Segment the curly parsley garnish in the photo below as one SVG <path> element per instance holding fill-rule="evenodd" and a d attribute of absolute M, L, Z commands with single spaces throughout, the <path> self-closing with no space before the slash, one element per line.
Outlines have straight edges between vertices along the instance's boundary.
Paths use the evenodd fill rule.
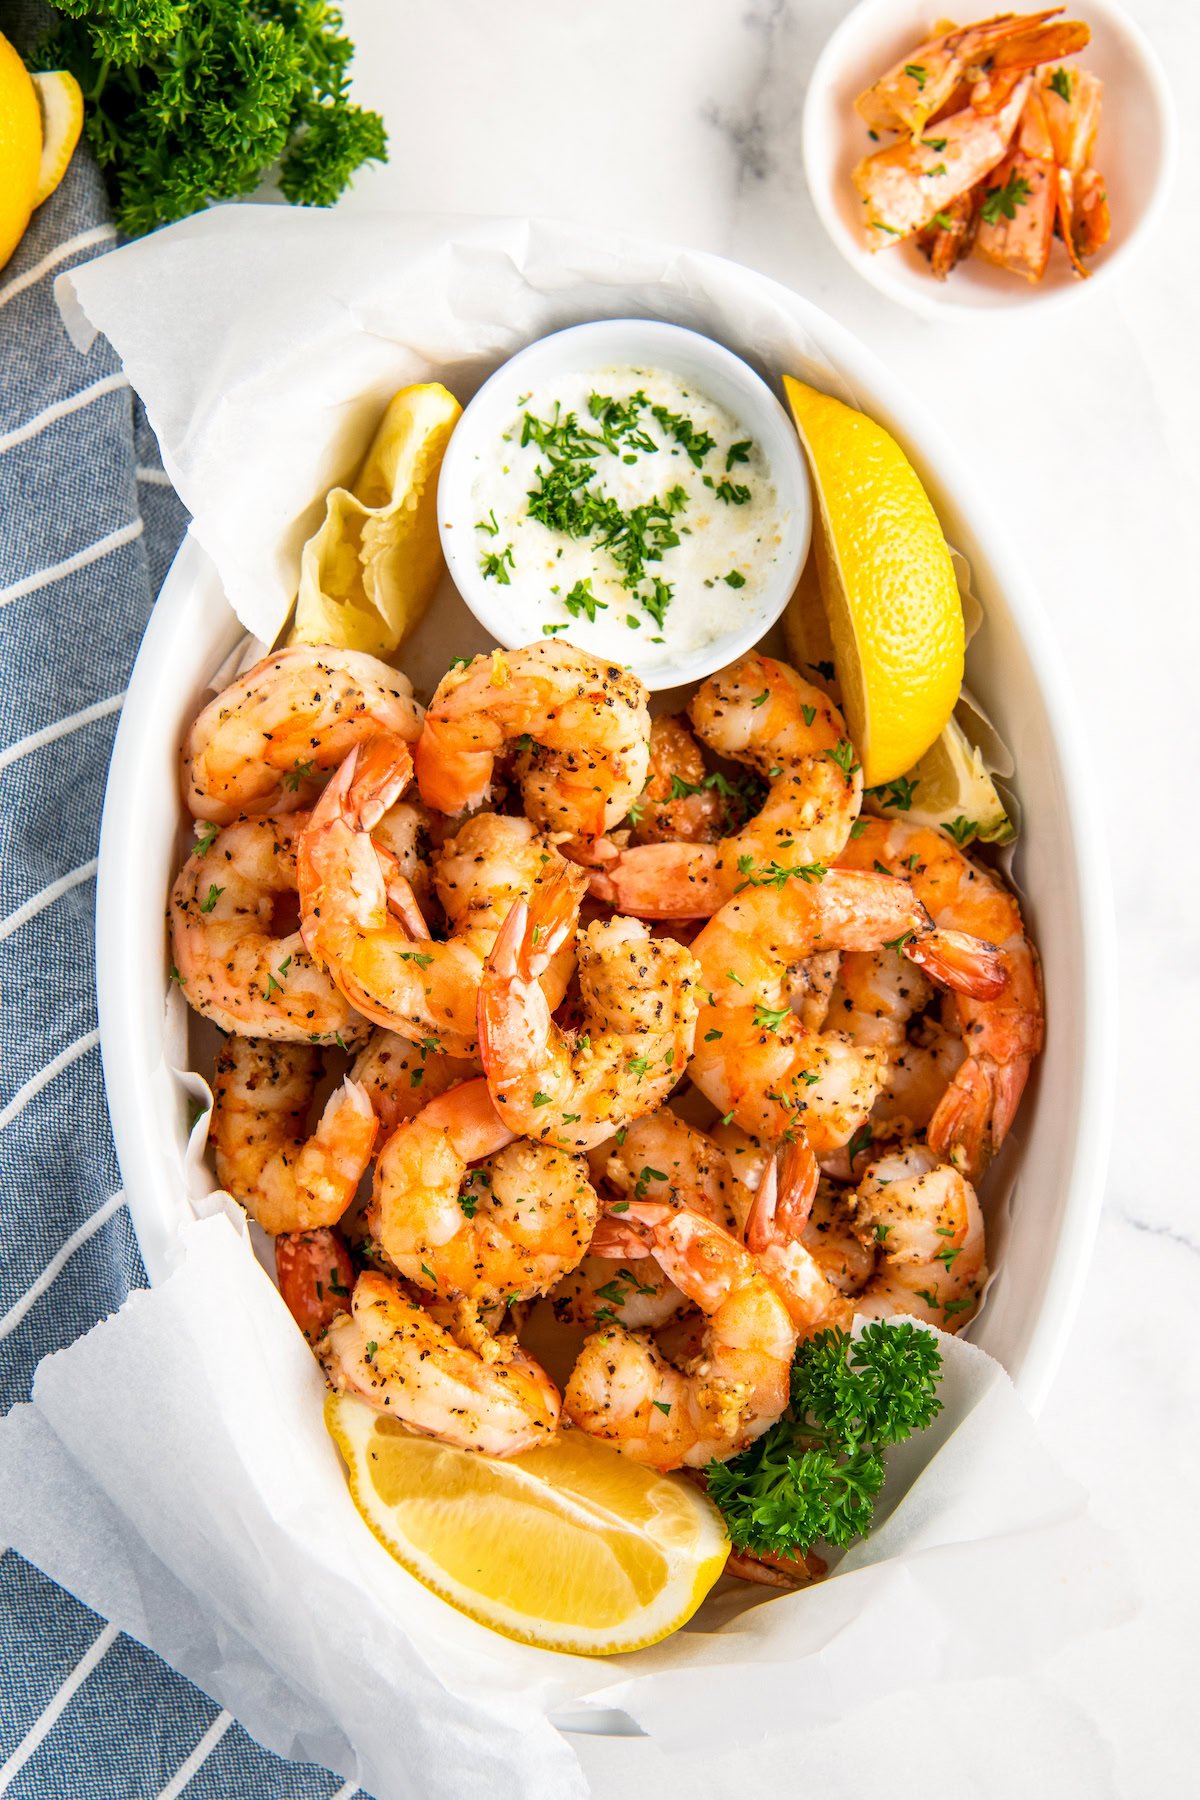
<path fill-rule="evenodd" d="M 936 1394 L 942 1358 L 934 1335 L 908 1321 L 868 1323 L 855 1341 L 839 1330 L 825 1330 L 798 1347 L 791 1373 L 791 1403 L 786 1416 L 737 1458 L 707 1466 L 708 1494 L 722 1511 L 735 1548 L 757 1554 L 803 1554 L 821 1542 L 843 1549 L 870 1530 L 875 1502 L 884 1482 L 884 1449 L 929 1426 L 943 1406 Z"/>

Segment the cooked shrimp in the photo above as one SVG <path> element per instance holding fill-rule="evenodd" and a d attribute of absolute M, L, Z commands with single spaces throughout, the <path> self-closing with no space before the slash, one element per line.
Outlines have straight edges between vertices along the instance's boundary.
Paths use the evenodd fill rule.
<path fill-rule="evenodd" d="M 445 1298 L 465 1297 L 480 1305 L 534 1298 L 581 1262 L 596 1223 L 599 1203 L 584 1160 L 547 1144 L 518 1140 L 493 1106 L 484 1080 L 473 1080 L 431 1101 L 416 1118 L 402 1123 L 383 1146 L 376 1170 L 371 1210 L 375 1238 L 391 1263 L 410 1281 Z"/>
<path fill-rule="evenodd" d="M 986 1276 L 984 1223 L 973 1186 L 956 1170 L 941 1162 L 933 1149 L 914 1144 L 875 1161 L 868 1169 L 855 1194 L 855 1213 L 860 1226 L 873 1231 L 879 1243 L 880 1262 L 876 1273 L 855 1301 L 856 1311 L 870 1317 L 885 1318 L 908 1313 L 950 1332 L 958 1332 L 974 1313 Z"/>
<path fill-rule="evenodd" d="M 331 1096 L 311 1137 L 306 1122 L 321 1067 L 320 1053 L 310 1046 L 230 1036 L 219 1051 L 214 1077 L 211 1133 L 219 1181 L 270 1234 L 304 1232 L 336 1223 L 349 1206 L 370 1160 L 378 1124 L 363 1088 L 345 1081 Z"/>
<path fill-rule="evenodd" d="M 808 1206 L 807 1219 L 794 1197 L 789 1199 L 789 1210 L 794 1206 L 790 1228 L 801 1225 L 799 1242 L 810 1255 L 828 1283 L 841 1294 L 851 1296 L 860 1291 L 874 1270 L 876 1259 L 874 1238 L 865 1244 L 845 1192 L 822 1175 L 815 1191 L 804 1203 Z M 734 1179 L 732 1191 L 741 1231 L 745 1233 L 763 1177 L 774 1156 L 769 1147 L 735 1125 L 718 1124 L 712 1134 L 726 1154 Z"/>
<path fill-rule="evenodd" d="M 305 948 L 300 932 L 280 925 L 296 905 L 297 843 L 305 819 L 294 817 L 286 819 L 243 819 L 220 830 L 210 825 L 192 848 L 174 884 L 169 906 L 175 978 L 189 1004 L 224 1030 L 267 1038 L 326 1043 L 360 1043 L 368 1026 Z"/>
<path fill-rule="evenodd" d="M 630 811 L 631 843 L 714 842 L 728 829 L 731 810 L 738 797 L 731 783 L 717 775 L 710 775 L 702 752 L 685 715 L 656 716 L 651 723 L 649 773 L 645 788 Z"/>
<path fill-rule="evenodd" d="M 489 958 L 479 993 L 479 1038 L 482 1061 L 493 1100 L 514 1131 L 577 1149 L 588 1149 L 659 1106 L 684 1073 L 692 1048 L 697 1010 L 697 963 L 691 952 L 669 938 L 654 939 L 642 922 L 618 917 L 593 923 L 580 933 L 578 976 L 585 1031 L 564 1030 L 554 1021 L 538 979 L 575 928 L 580 900 L 564 869 L 544 882 L 540 892 L 513 907 Z"/>
<path fill-rule="evenodd" d="M 972 189 L 994 170 L 1009 149 L 1030 87 L 1030 77 L 1022 77 L 999 112 L 986 114 L 969 107 L 939 121 L 935 139 L 903 138 L 862 159 L 852 172 L 852 181 L 864 207 L 863 223 L 869 233 L 869 247 L 874 251 L 925 228 L 957 198 Z"/>
<path fill-rule="evenodd" d="M 787 1147 L 780 1170 L 772 1158 L 758 1187 L 746 1224 L 746 1245 L 783 1296 L 798 1336 L 804 1338 L 833 1325 L 848 1330 L 854 1312 L 802 1239 L 816 1196 L 820 1172 L 811 1149 L 801 1139 Z"/>
<path fill-rule="evenodd" d="M 1013 145 L 1004 159 L 987 179 L 974 249 L 985 260 L 1036 283 L 1044 277 L 1050 254 L 1058 205 L 1058 176 L 1040 88 L 1034 85 L 1028 91 Z"/>
<path fill-rule="evenodd" d="M 593 1163 L 610 1186 L 627 1199 L 679 1202 L 735 1233 L 739 1226 L 730 1191 L 736 1184 L 724 1154 L 707 1134 L 689 1125 L 667 1106 L 632 1122 L 631 1126 L 593 1153 Z M 560 1283 L 553 1297 L 556 1317 L 587 1323 L 600 1318 L 614 1319 L 631 1329 L 659 1327 L 689 1304 L 636 1235 L 622 1228 L 619 1213 L 609 1212 L 600 1222 L 583 1263 Z M 614 1269 L 614 1260 L 629 1265 Z"/>
<path fill-rule="evenodd" d="M 406 1295 L 401 1284 L 375 1272 L 364 1272 L 355 1283 L 352 1314 L 341 1314 L 331 1324 L 317 1348 L 331 1386 L 338 1392 L 353 1392 L 402 1421 L 409 1429 L 456 1446 L 495 1456 L 510 1456 L 551 1440 L 557 1429 L 561 1397 L 547 1375 L 511 1336 L 488 1337 L 465 1302 L 456 1309 L 442 1309 L 446 1324 Z"/>
<path fill-rule="evenodd" d="M 1077 275 L 1089 275 L 1082 259 L 1098 250 L 1108 240 L 1110 225 L 1104 181 L 1092 165 L 1103 91 L 1101 81 L 1085 70 L 1059 68 L 1042 71 L 1040 91 L 1057 170 L 1057 197 L 1059 229 Z"/>
<path fill-rule="evenodd" d="M 356 744 L 383 731 L 414 743 L 420 734 L 422 713 L 406 677 L 368 654 L 333 646 L 292 646 L 272 653 L 242 675 L 205 707 L 191 728 L 184 747 L 184 798 L 194 816 L 226 823 L 241 814 L 282 814 L 309 810 L 325 778 Z"/>
<path fill-rule="evenodd" d="M 558 871 L 566 871 L 566 878 L 582 889 L 582 883 L 546 834 L 539 832 L 528 819 L 496 814 L 477 814 L 438 850 L 434 865 L 434 884 L 453 936 L 469 945 L 479 958 L 480 971 L 515 901 L 529 898 Z M 567 990 L 575 966 L 574 945 L 568 939 L 553 956 L 540 980 L 551 1011 L 556 1010 Z"/>
<path fill-rule="evenodd" d="M 402 1121 L 417 1116 L 429 1101 L 482 1073 L 477 1057 L 454 1057 L 441 1052 L 431 1039 L 413 1041 L 392 1032 L 377 1028 L 355 1060 L 350 1071 L 351 1078 L 365 1088 L 382 1129 L 390 1134 Z"/>
<path fill-rule="evenodd" d="M 635 846 L 604 858 L 590 880 L 593 892 L 622 911 L 645 918 L 706 917 L 751 881 L 775 878 L 779 871 L 831 861 L 844 846 L 861 804 L 862 778 L 842 716 L 828 696 L 783 663 L 753 651 L 703 683 L 688 708 L 697 733 L 714 752 L 755 769 L 769 784 L 765 801 L 753 818 L 715 843 L 663 843 Z"/>
<path fill-rule="evenodd" d="M 282 1233 L 274 1238 L 276 1270 L 280 1293 L 307 1340 L 314 1346 L 338 1313 L 349 1311 L 355 1275 L 353 1262 L 339 1233 L 331 1228 L 319 1228 L 297 1233 Z"/>
<path fill-rule="evenodd" d="M 889 942 L 948 983 L 995 993 L 1000 979 L 990 947 L 960 933 L 936 930 L 906 884 L 879 874 L 856 874 L 852 882 L 841 869 L 812 882 L 786 878 L 775 887 L 757 886 L 722 907 L 694 942 L 707 1003 L 700 1011 L 689 1074 L 709 1100 L 746 1130 L 773 1142 L 800 1125 L 818 1155 L 846 1143 L 866 1120 L 886 1070 L 886 1051 L 856 1044 L 836 1031 L 808 1032 L 789 1007 L 789 969 L 819 950 L 867 950 Z"/>
<path fill-rule="evenodd" d="M 432 941 L 407 884 L 389 873 L 369 833 L 372 825 L 394 802 L 409 776 L 407 752 L 396 740 L 378 739 L 364 750 L 355 750 L 327 786 L 300 838 L 298 861 L 302 932 L 312 954 L 324 962 L 341 992 L 370 1020 L 455 1056 L 469 1056 L 477 1044 L 476 1012 L 481 973 L 498 924 L 489 910 L 487 869 L 469 859 L 470 881 L 446 873 L 465 862 L 449 844 L 437 869 L 442 898 L 461 905 L 461 927 L 447 941 Z M 472 821 L 471 830 L 481 843 L 503 839 L 511 859 L 501 865 L 496 888 L 506 901 L 511 891 L 528 892 L 544 879 L 556 878 L 582 889 L 586 879 L 513 820 L 501 830 Z M 549 959 L 544 967 L 557 1002 L 564 983 L 563 962 Z"/>
<path fill-rule="evenodd" d="M 873 952 L 849 954 L 842 958 L 839 978 L 831 996 L 827 1025 L 846 1031 L 856 1043 L 883 1047 L 887 1052 L 887 1067 L 870 1115 L 874 1134 L 910 1136 L 924 1129 L 965 1054 L 961 1041 L 931 1018 L 919 1017 L 935 996 L 932 983 L 906 958 L 889 948 Z"/>
<path fill-rule="evenodd" d="M 508 747 L 515 747 L 515 766 L 529 817 L 543 827 L 595 837 L 624 817 L 646 783 L 650 726 L 646 691 L 636 676 L 557 639 L 479 657 L 444 677 L 432 698 L 416 753 L 417 780 L 426 803 L 451 815 L 482 805 L 490 795 L 496 758 Z"/>
<path fill-rule="evenodd" d="M 1004 14 L 963 27 L 952 27 L 919 44 L 856 99 L 855 110 L 876 131 L 899 130 L 918 140 L 929 121 L 955 100 L 964 85 L 971 102 L 981 109 L 988 103 L 988 89 L 998 79 L 1074 53 L 1088 45 L 1091 33 L 1084 23 L 1056 20 L 1063 7 L 1028 15 Z"/>
<path fill-rule="evenodd" d="M 700 1351 L 682 1367 L 674 1365 L 647 1333 L 628 1331 L 616 1323 L 587 1338 L 566 1388 L 563 1407 L 573 1423 L 638 1461 L 664 1471 L 730 1457 L 769 1428 L 786 1408 L 796 1333 L 783 1300 L 754 1257 L 721 1227 L 691 1210 L 634 1200 L 621 1220 L 641 1236 L 677 1287 L 707 1315 Z"/>
<path fill-rule="evenodd" d="M 957 1010 L 968 1053 L 938 1105 L 929 1126 L 928 1141 L 937 1153 L 976 1180 L 1010 1129 L 1032 1064 L 1043 1043 L 1043 1012 L 1038 954 L 1026 935 L 1016 899 L 995 874 L 972 862 L 944 831 L 896 820 L 869 820 L 839 858 L 839 867 L 859 870 L 881 865 L 907 880 L 917 901 L 926 909 L 940 931 L 972 933 L 997 945 L 997 962 L 1004 981 L 991 996 L 957 993 Z M 905 952 L 920 961 L 919 944 Z"/>

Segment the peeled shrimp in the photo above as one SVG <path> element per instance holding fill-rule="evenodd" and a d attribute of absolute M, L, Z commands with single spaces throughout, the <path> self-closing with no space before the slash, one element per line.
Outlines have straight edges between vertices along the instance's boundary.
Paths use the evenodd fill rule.
<path fill-rule="evenodd" d="M 838 859 L 840 868 L 861 869 L 882 865 L 910 883 L 913 894 L 941 931 L 971 933 L 997 946 L 996 964 L 1003 979 L 995 993 L 972 995 L 963 987 L 955 999 L 967 1054 L 938 1105 L 927 1130 L 930 1147 L 976 1180 L 1012 1125 L 1032 1062 L 1043 1043 L 1043 1014 L 1040 973 L 1036 950 L 1026 935 L 1016 899 L 995 874 L 972 862 L 944 831 L 894 820 L 870 820 Z"/>
<path fill-rule="evenodd" d="M 755 1196 L 746 1224 L 746 1243 L 765 1273 L 771 1278 L 784 1299 L 798 1335 L 801 1339 L 834 1325 L 847 1330 L 854 1312 L 802 1239 L 817 1191 L 820 1171 L 810 1147 L 800 1139 L 786 1147 L 781 1171 L 772 1158 Z"/>
<path fill-rule="evenodd" d="M 1085 47 L 1091 36 L 1086 24 L 1056 19 L 1063 7 L 1028 15 L 1003 14 L 962 28 L 952 27 L 920 43 L 856 99 L 855 108 L 867 125 L 878 131 L 899 130 L 918 140 L 933 116 L 955 100 L 960 88 L 980 111 L 989 104 L 989 91 L 1001 78 L 1071 54 Z M 948 120 L 942 119 L 938 134 Z"/>
<path fill-rule="evenodd" d="M 646 691 L 637 678 L 557 638 L 519 649 L 481 656 L 444 677 L 432 698 L 415 755 L 420 792 L 428 804 L 449 815 L 481 806 L 490 796 L 496 759 L 507 747 L 515 750 L 515 766 L 528 816 L 542 827 L 596 837 L 623 817 L 644 786 L 648 767 L 650 725 Z"/>
<path fill-rule="evenodd" d="M 377 1123 L 365 1091 L 353 1082 L 344 1082 L 329 1099 L 311 1137 L 305 1124 L 321 1067 L 320 1054 L 309 1046 L 230 1036 L 219 1051 L 213 1083 L 212 1135 L 218 1180 L 270 1234 L 305 1232 L 337 1223 L 353 1199 L 374 1147 Z"/>
<path fill-rule="evenodd" d="M 308 1342 L 315 1345 L 338 1313 L 350 1311 L 355 1274 L 351 1257 L 338 1232 L 331 1228 L 319 1228 L 300 1232 L 279 1234 L 274 1240 L 276 1270 L 280 1293 Z"/>
<path fill-rule="evenodd" d="M 309 954 L 297 929 L 280 929 L 276 919 L 296 905 L 298 839 L 305 819 L 244 819 L 219 830 L 210 826 L 191 850 L 173 886 L 169 907 L 174 974 L 189 1005 L 226 1031 L 293 1041 L 354 1044 L 364 1037 L 368 1025 Z"/>
<path fill-rule="evenodd" d="M 989 176 L 984 200 L 1009 192 L 1016 203 L 980 219 L 975 236 L 974 250 L 985 260 L 1035 282 L 1042 280 L 1049 260 L 1058 206 L 1058 175 L 1040 87 L 1033 85 L 1028 91 L 1014 141 L 1006 157 Z"/>
<path fill-rule="evenodd" d="M 934 931 L 928 915 L 905 884 L 887 876 L 835 870 L 814 881 L 787 879 L 776 888 L 756 887 L 726 904 L 709 922 L 694 943 L 706 1000 L 697 1023 L 691 1078 L 714 1105 L 748 1131 L 773 1142 L 799 1126 L 818 1155 L 845 1144 L 865 1122 L 886 1071 L 886 1050 L 857 1045 L 838 1031 L 808 1032 L 789 1007 L 789 969 L 819 950 L 869 950 L 889 942 L 948 984 L 994 994 L 1002 980 L 992 948 L 959 932 Z"/>
<path fill-rule="evenodd" d="M 1023 77 L 999 111 L 987 114 L 969 107 L 938 121 L 934 148 L 928 139 L 905 137 L 862 159 L 852 172 L 852 181 L 863 206 L 862 223 L 869 229 L 871 250 L 878 250 L 928 226 L 959 197 L 977 186 L 1003 159 L 1015 134 L 1030 86 L 1030 77 Z"/>
<path fill-rule="evenodd" d="M 875 1134 L 911 1136 L 926 1129 L 938 1102 L 966 1055 L 961 1038 L 931 1017 L 919 1017 L 934 997 L 934 987 L 911 962 L 891 948 L 873 952 L 848 954 L 841 959 L 839 978 L 830 998 L 827 1025 L 846 1031 L 856 1043 L 886 1048 L 887 1068 L 870 1115 Z"/>
<path fill-rule="evenodd" d="M 374 1022 L 454 1056 L 469 1056 L 477 1044 L 476 1014 L 480 977 L 499 922 L 492 891 L 506 904 L 511 893 L 537 891 L 538 881 L 554 877 L 582 889 L 585 878 L 516 821 L 471 822 L 469 829 L 484 849 L 502 843 L 506 858 L 493 878 L 484 863 L 470 862 L 471 880 L 464 883 L 446 872 L 456 864 L 456 851 L 448 845 L 436 871 L 440 893 L 461 908 L 458 928 L 447 941 L 433 941 L 408 886 L 389 869 L 369 833 L 376 818 L 392 806 L 408 780 L 410 769 L 406 748 L 395 740 L 381 739 L 348 757 L 319 800 L 299 841 L 298 868 L 303 939 L 353 1005 Z M 559 1000 L 566 978 L 563 960 L 551 958 L 542 969 Z"/>
<path fill-rule="evenodd" d="M 404 1120 L 415 1117 L 433 1098 L 482 1073 L 477 1057 L 454 1057 L 441 1052 L 427 1039 L 414 1041 L 392 1032 L 377 1028 L 351 1066 L 351 1078 L 365 1088 L 382 1129 L 389 1134 Z"/>
<path fill-rule="evenodd" d="M 882 1319 L 906 1313 L 955 1333 L 974 1315 L 986 1276 L 984 1223 L 973 1186 L 955 1169 L 941 1162 L 933 1149 L 915 1143 L 871 1163 L 854 1196 L 858 1225 L 874 1232 L 879 1245 L 880 1262 L 875 1274 L 855 1300 L 856 1312 Z"/>
<path fill-rule="evenodd" d="M 228 823 L 240 814 L 281 814 L 309 810 L 326 776 L 356 744 L 382 731 L 414 743 L 420 734 L 422 713 L 406 677 L 368 654 L 333 646 L 294 646 L 274 652 L 238 678 L 203 709 L 190 730 L 184 748 L 184 798 L 194 816 Z"/>
<path fill-rule="evenodd" d="M 753 818 L 715 843 L 677 842 L 635 846 L 604 858 L 590 880 L 593 892 L 622 911 L 645 918 L 706 917 L 745 886 L 779 877 L 779 872 L 831 861 L 844 845 L 861 805 L 862 777 L 841 715 L 828 696 L 783 663 L 754 651 L 703 683 L 688 708 L 698 735 L 714 752 L 751 767 L 769 783 L 766 799 Z"/>
<path fill-rule="evenodd" d="M 691 952 L 669 938 L 654 939 L 642 922 L 618 917 L 591 924 L 580 934 L 578 976 L 585 1031 L 565 1031 L 553 1019 L 538 978 L 575 929 L 580 900 L 562 870 L 528 902 L 514 905 L 490 955 L 479 993 L 479 1048 L 493 1101 L 514 1132 L 585 1150 L 659 1106 L 685 1071 L 692 1051 L 697 1007 L 697 963 Z"/>
<path fill-rule="evenodd" d="M 511 1456 L 552 1439 L 558 1426 L 560 1396 L 547 1375 L 511 1336 L 490 1337 L 467 1305 L 438 1309 L 441 1318 L 406 1295 L 401 1284 L 375 1272 L 363 1272 L 354 1285 L 352 1312 L 333 1319 L 317 1349 L 331 1386 L 338 1392 L 353 1392 L 402 1421 L 411 1430 L 460 1447 L 495 1456 Z"/>
<path fill-rule="evenodd" d="M 416 1118 L 401 1124 L 383 1147 L 377 1166 L 370 1214 L 376 1239 L 390 1262 L 409 1280 L 446 1298 L 465 1297 L 481 1305 L 532 1298 L 544 1292 L 582 1260 L 600 1207 L 583 1159 L 546 1144 L 518 1140 L 492 1105 L 485 1081 L 475 1080 L 449 1091 L 426 1106 Z"/>
<path fill-rule="evenodd" d="M 564 1410 L 573 1423 L 638 1461 L 664 1471 L 729 1458 L 769 1428 L 786 1408 L 796 1333 L 783 1299 L 750 1252 L 719 1226 L 691 1210 L 633 1200 L 621 1221 L 642 1238 L 677 1287 L 706 1315 L 700 1348 L 682 1367 L 670 1362 L 651 1336 L 613 1324 L 587 1338 L 564 1393 Z"/>
<path fill-rule="evenodd" d="M 608 1185 L 626 1199 L 679 1202 L 733 1232 L 739 1228 L 731 1193 L 736 1184 L 724 1154 L 707 1134 L 689 1125 L 667 1106 L 632 1122 L 630 1126 L 593 1153 L 593 1160 Z M 583 1262 L 557 1286 L 552 1300 L 559 1319 L 585 1323 L 610 1318 L 632 1329 L 660 1327 L 690 1304 L 637 1235 L 622 1226 L 620 1212 L 611 1211 L 602 1218 Z"/>
<path fill-rule="evenodd" d="M 708 785 L 708 773 L 701 750 L 684 716 L 668 715 L 652 718 L 649 751 L 649 773 L 645 787 L 630 811 L 632 843 L 711 842 L 721 836 L 726 807 L 714 784 Z"/>

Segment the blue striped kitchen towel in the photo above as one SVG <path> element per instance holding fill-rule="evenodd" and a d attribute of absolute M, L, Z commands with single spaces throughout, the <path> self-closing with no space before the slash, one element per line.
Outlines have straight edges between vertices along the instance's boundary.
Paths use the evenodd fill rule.
<path fill-rule="evenodd" d="M 38 1360 L 81 1335 L 146 1280 L 120 1181 L 106 1110 L 98 1042 L 93 949 L 96 857 L 106 773 L 123 696 L 152 602 L 188 521 L 162 470 L 156 445 L 112 351 L 102 339 L 81 356 L 67 339 L 52 295 L 55 275 L 107 250 L 115 241 L 96 170 L 81 149 L 57 193 L 39 210 L 0 282 L 0 1059 L 0 1409 L 28 1399 Z M 0 1556 L 0 1796 L 29 1800 L 341 1800 L 359 1791 L 318 1766 L 290 1764 L 261 1749 L 225 1712 L 142 1645 L 122 1635 L 10 1550 Z M 28 5 L 3 11 L 5 33 L 27 49 L 42 9 Z"/>

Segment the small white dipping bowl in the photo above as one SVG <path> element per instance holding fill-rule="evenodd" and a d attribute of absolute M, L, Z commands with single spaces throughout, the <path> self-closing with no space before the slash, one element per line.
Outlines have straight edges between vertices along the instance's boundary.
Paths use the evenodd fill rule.
<path fill-rule="evenodd" d="M 509 649 L 537 639 L 540 628 L 525 611 L 517 612 L 510 589 L 481 575 L 476 528 L 480 502 L 471 493 L 480 468 L 479 453 L 494 455 L 502 434 L 522 412 L 524 397 L 550 379 L 620 367 L 661 369 L 688 382 L 731 415 L 764 454 L 776 491 L 783 527 L 780 554 L 754 608 L 739 607 L 729 629 L 698 647 L 671 654 L 669 614 L 664 658 L 648 668 L 641 667 L 633 634 L 626 663 L 654 691 L 700 681 L 753 646 L 780 616 L 800 576 L 811 540 L 812 506 L 808 474 L 796 432 L 778 397 L 744 360 L 708 337 L 674 324 L 640 319 L 613 319 L 570 327 L 538 340 L 509 359 L 480 387 L 456 426 L 443 460 L 438 489 L 438 512 L 441 541 L 451 578 L 469 608 L 500 645 Z"/>
<path fill-rule="evenodd" d="M 884 295 L 926 317 L 967 316 L 1066 304 L 1094 292 L 1144 241 L 1167 201 L 1175 155 L 1176 129 L 1173 103 L 1160 65 L 1144 34 L 1112 0 L 1083 0 L 1067 7 L 1065 16 L 1085 21 L 1093 33 L 1087 49 L 1064 62 L 1087 68 L 1105 87 L 1094 161 L 1106 181 L 1111 217 L 1111 240 L 1089 263 L 1089 279 L 1075 277 L 1062 245 L 1055 239 L 1045 277 L 1036 285 L 971 255 L 939 282 L 913 241 L 869 249 L 861 223 L 862 207 L 850 177 L 856 163 L 875 148 L 853 104 L 856 96 L 925 37 L 940 14 L 936 0 L 863 0 L 838 26 L 821 52 L 810 79 L 803 116 L 803 156 L 806 178 L 819 218 L 844 259 Z M 954 16 L 963 24 L 976 15 L 960 7 Z M 976 16 L 986 18 L 996 9 L 980 3 Z"/>

